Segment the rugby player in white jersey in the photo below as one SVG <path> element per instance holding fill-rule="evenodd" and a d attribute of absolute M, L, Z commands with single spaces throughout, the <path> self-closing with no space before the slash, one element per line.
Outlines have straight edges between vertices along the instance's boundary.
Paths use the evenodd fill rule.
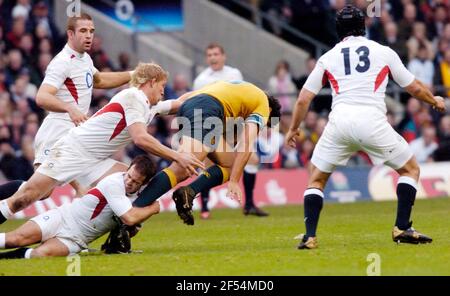
<path fill-rule="evenodd" d="M 317 248 L 316 228 L 323 203 L 323 191 L 329 177 L 336 166 L 345 165 L 355 151 L 365 151 L 375 164 L 386 164 L 398 172 L 397 196 L 398 200 L 397 217 L 391 238 L 396 242 L 415 243 L 427 243 L 433 240 L 411 228 L 410 216 L 416 194 L 419 175 L 419 167 L 407 143 L 389 124 L 386 117 L 386 106 L 384 100 L 389 73 L 395 82 L 416 98 L 429 104 L 439 111 L 445 111 L 444 99 L 434 95 L 405 68 L 396 52 L 389 48 L 365 38 L 365 19 L 362 11 L 351 5 L 347 5 L 337 14 L 336 25 L 341 42 L 321 57 L 300 93 L 295 107 L 289 132 L 286 137 L 286 142 L 294 147 L 299 132 L 298 128 L 308 110 L 311 101 L 320 90 L 327 79 L 331 83 L 333 93 L 332 110 L 325 130 L 313 152 L 311 170 L 307 189 L 304 193 L 304 211 L 306 231 L 298 248 L 303 249 Z"/>
<path fill-rule="evenodd" d="M 66 31 L 68 40 L 65 46 L 52 60 L 47 67 L 45 77 L 37 93 L 36 102 L 39 106 L 49 112 L 40 127 L 35 139 L 35 156 L 34 165 L 35 169 L 44 161 L 52 146 L 73 127 L 77 126 L 86 120 L 91 102 L 93 88 L 107 89 L 117 87 L 129 82 L 131 77 L 130 72 L 100 72 L 94 67 L 91 57 L 87 52 L 91 47 L 95 29 L 93 19 L 87 14 L 83 12 L 80 16 L 68 18 Z M 112 160 L 103 163 L 102 167 L 98 167 L 93 171 L 89 170 L 78 182 L 74 181 L 71 184 L 80 196 L 91 184 L 96 179 L 112 167 L 117 171 L 124 171 L 127 167 Z M 4 199 L 16 192 L 23 181 L 15 180 L 0 186 L 0 199 Z"/>
<path fill-rule="evenodd" d="M 167 114 L 178 107 L 179 102 L 170 100 L 159 103 L 164 93 L 164 88 L 167 81 L 167 74 L 159 65 L 152 63 L 140 63 L 133 72 L 130 83 L 132 87 L 121 91 L 112 98 L 110 102 L 81 125 L 73 128 L 51 148 L 48 156 L 29 180 L 13 195 L 7 199 L 0 202 L 0 224 L 10 218 L 13 214 L 45 196 L 57 185 L 67 183 L 83 175 L 88 171 L 102 167 L 103 163 L 111 161 L 110 157 L 117 151 L 133 142 L 139 147 L 147 152 L 177 163 L 188 176 L 196 175 L 196 167 L 204 168 L 204 164 L 189 152 L 177 152 L 165 146 L 147 132 L 147 126 L 156 114 Z M 113 167 L 100 176 L 94 183 L 115 171 Z"/>
<path fill-rule="evenodd" d="M 160 212 L 159 202 L 157 201 L 145 207 L 133 207 L 132 203 L 136 198 L 140 188 L 146 184 L 155 173 L 155 164 L 148 156 L 142 155 L 135 158 L 126 172 L 119 172 L 108 176 L 102 180 L 84 196 L 80 198 L 76 198 L 73 202 L 48 211 L 33 218 L 15 230 L 7 233 L 0 233 L 0 249 L 20 248 L 13 251 L 0 253 L 0 259 L 9 259 L 54 256 L 65 256 L 78 253 L 82 250 L 88 248 L 88 244 L 110 231 L 116 226 L 113 216 L 119 217 L 121 221 L 127 225 L 132 225 L 139 223 Z M 39 242 L 43 243 L 34 249 L 26 247 Z"/>

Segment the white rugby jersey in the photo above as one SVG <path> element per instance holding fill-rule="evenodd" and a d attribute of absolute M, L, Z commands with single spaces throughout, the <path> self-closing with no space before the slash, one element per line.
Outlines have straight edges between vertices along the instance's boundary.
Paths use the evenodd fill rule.
<path fill-rule="evenodd" d="M 82 113 L 87 114 L 91 103 L 93 84 L 93 77 L 98 71 L 94 66 L 91 58 L 87 52 L 81 54 L 75 51 L 66 44 L 62 51 L 54 57 L 47 67 L 44 80 L 41 84 L 48 84 L 58 89 L 56 96 L 59 100 L 77 107 Z M 50 112 L 47 118 L 54 118 L 70 120 L 70 115 L 66 113 Z"/>
<path fill-rule="evenodd" d="M 126 173 L 120 172 L 108 176 L 101 180 L 97 186 L 88 191 L 83 197 L 74 199 L 72 203 L 66 204 L 60 207 L 64 217 L 69 225 L 74 231 L 78 231 L 82 236 L 83 241 L 87 244 L 113 229 L 115 223 L 112 218 L 114 214 L 119 217 L 123 215 L 132 208 L 132 203 L 137 197 L 137 193 L 127 196 L 125 186 L 124 177 Z"/>
<path fill-rule="evenodd" d="M 220 71 L 213 71 L 211 67 L 206 68 L 205 70 L 200 73 L 194 81 L 193 86 L 193 90 L 197 90 L 211 83 L 221 80 L 229 81 L 234 80 L 243 80 L 243 77 L 240 71 L 236 68 L 225 65 Z"/>
<path fill-rule="evenodd" d="M 396 52 L 389 48 L 378 43 L 361 36 L 351 36 L 346 38 L 325 54 L 318 60 L 315 68 L 309 76 L 304 86 L 305 89 L 317 94 L 326 82 L 329 81 L 331 85 L 333 98 L 332 103 L 332 109 L 341 104 L 359 106 L 374 106 L 386 113 L 386 106 L 384 101 L 386 88 L 389 74 L 402 88 L 407 86 L 414 81 L 414 75 L 409 72 L 403 64 Z"/>
<path fill-rule="evenodd" d="M 134 87 L 131 87 L 116 94 L 107 105 L 106 105 L 85 122 L 79 126 L 71 129 L 67 135 L 66 139 L 79 146 L 92 157 L 100 159 L 107 158 L 128 144 L 133 142 L 127 127 L 138 122 L 148 125 L 157 113 L 156 108 L 150 109 L 150 104 L 144 92 Z"/>

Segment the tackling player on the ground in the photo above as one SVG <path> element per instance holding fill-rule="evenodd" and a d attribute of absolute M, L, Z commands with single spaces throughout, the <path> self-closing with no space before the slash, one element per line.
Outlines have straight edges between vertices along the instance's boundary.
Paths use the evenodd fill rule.
<path fill-rule="evenodd" d="M 286 142 L 294 147 L 299 132 L 298 128 L 308 110 L 311 101 L 320 90 L 327 79 L 330 83 L 333 91 L 332 111 L 329 117 L 329 122 L 314 151 L 311 161 L 311 171 L 307 189 L 304 193 L 304 211 L 306 232 L 298 249 L 311 249 L 317 247 L 316 229 L 323 202 L 323 191 L 329 177 L 337 165 L 345 165 L 353 153 L 361 150 L 366 152 L 375 164 L 384 163 L 398 172 L 400 176 L 397 187 L 398 204 L 396 221 L 392 234 L 394 242 L 425 243 L 433 240 L 411 228 L 410 216 L 416 193 L 419 176 L 419 167 L 407 143 L 389 124 L 386 117 L 385 93 L 389 75 L 410 94 L 420 100 L 428 103 L 441 112 L 445 110 L 444 100 L 440 97 L 433 97 L 432 93 L 405 68 L 397 54 L 391 49 L 365 38 L 365 17 L 361 10 L 351 5 L 348 5 L 337 14 L 336 25 L 341 42 L 321 57 L 300 93 L 294 109 L 293 118 L 289 131 L 286 137 Z"/>
<path fill-rule="evenodd" d="M 152 63 L 140 63 L 133 72 L 130 83 L 132 87 L 121 91 L 112 98 L 110 102 L 80 126 L 73 128 L 51 148 L 48 156 L 29 180 L 12 196 L 0 202 L 0 224 L 12 217 L 13 214 L 45 196 L 58 185 L 67 183 L 83 175 L 88 171 L 103 171 L 107 164 L 116 162 L 110 158 L 114 153 L 133 142 L 143 150 L 176 163 L 184 174 L 189 175 L 196 174 L 196 167 L 204 167 L 203 163 L 189 152 L 179 153 L 165 146 L 147 132 L 147 126 L 156 114 L 166 114 L 170 112 L 173 104 L 171 100 L 158 103 L 164 95 L 164 87 L 167 81 L 167 74 L 159 65 Z M 106 176 L 116 171 L 112 167 L 96 180 L 94 184 Z"/>
<path fill-rule="evenodd" d="M 155 202 L 146 207 L 132 207 L 132 201 L 136 199 L 139 189 L 146 184 L 155 173 L 155 164 L 148 156 L 142 155 L 134 159 L 126 172 L 120 172 L 110 175 L 99 182 L 97 186 L 91 189 L 82 198 L 76 198 L 73 202 L 45 212 L 31 219 L 17 229 L 6 233 L 0 233 L 0 249 L 21 248 L 10 252 L 0 253 L 0 259 L 10 259 L 55 256 L 65 256 L 78 253 L 83 249 L 87 249 L 89 244 L 114 228 L 117 224 L 112 217 L 117 216 L 124 223 L 131 226 L 142 222 L 155 214 L 159 213 L 159 202 Z M 36 248 L 23 248 L 39 242 L 43 243 Z"/>
<path fill-rule="evenodd" d="M 65 46 L 52 60 L 47 67 L 44 79 L 36 96 L 36 103 L 41 107 L 49 112 L 38 130 L 34 143 L 35 149 L 35 156 L 34 165 L 35 169 L 40 166 L 48 155 L 50 148 L 72 128 L 87 120 L 87 116 L 91 102 L 93 88 L 114 88 L 129 82 L 131 77 L 130 72 L 118 72 L 110 73 L 100 72 L 94 67 L 93 62 L 88 52 L 92 44 L 95 28 L 94 23 L 90 15 L 83 13 L 79 16 L 68 18 L 66 31 L 68 40 Z M 96 168 L 95 172 L 88 171 L 84 177 L 79 182 L 73 181 L 71 184 L 79 196 L 94 181 L 107 170 L 114 166 L 116 171 L 126 171 L 126 166 L 114 162 L 104 163 L 105 168 Z M 15 192 L 24 181 L 16 180 L 0 186 L 0 199 L 4 199 Z"/>

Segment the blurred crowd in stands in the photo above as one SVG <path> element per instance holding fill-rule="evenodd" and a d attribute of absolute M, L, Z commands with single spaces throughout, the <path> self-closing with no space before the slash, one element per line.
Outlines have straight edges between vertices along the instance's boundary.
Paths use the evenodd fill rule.
<path fill-rule="evenodd" d="M 0 182 L 6 179 L 28 179 L 33 171 L 32 163 L 34 155 L 33 146 L 34 137 L 46 113 L 36 105 L 34 98 L 45 74 L 45 69 L 53 57 L 65 44 L 65 33 L 58 30 L 52 19 L 50 1 L 16 0 L 0 0 Z M 367 37 L 393 48 L 400 56 L 407 67 L 436 93 L 445 97 L 450 97 L 450 0 L 411 1 L 381 1 L 380 18 L 367 18 Z M 326 91 L 314 100 L 312 108 L 301 127 L 302 133 L 297 149 L 289 148 L 281 140 L 290 122 L 292 108 L 298 93 L 315 64 L 315 57 L 306 60 L 308 72 L 301 77 L 292 77 L 291 70 L 292 65 L 282 60 L 278 63 L 273 75 L 265 86 L 261 86 L 277 96 L 282 105 L 283 113 L 278 130 L 270 131 L 261 136 L 260 142 L 278 143 L 279 153 L 272 163 L 263 165 L 270 168 L 294 168 L 307 166 L 313 150 L 326 125 L 332 97 Z M 388 119 L 398 132 L 406 138 L 420 162 L 450 160 L 450 114 L 440 114 L 415 99 L 403 94 L 399 101 L 387 97 Z M 255 11 L 261 11 L 298 29 L 331 46 L 337 41 L 334 26 L 334 13 L 344 6 L 345 0 L 246 0 L 255 8 L 248 18 L 254 20 Z M 130 52 L 123 52 L 118 58 L 118 63 L 114 64 L 103 47 L 101 36 L 96 34 L 90 54 L 97 69 L 101 71 L 131 70 L 135 66 L 130 63 Z M 175 130 L 171 128 L 172 117 L 155 119 L 148 128 L 149 132 L 168 146 Z M 180 74 L 172 73 L 165 94 L 166 99 L 174 99 L 191 89 L 193 83 Z M 90 115 L 106 104 L 119 89 L 100 90 L 94 89 Z M 265 21 L 262 25 L 273 33 L 292 42 L 291 38 L 277 22 Z M 131 146 L 114 156 L 124 161 L 144 152 L 135 146 Z M 351 159 L 353 165 L 370 165 L 370 160 L 362 152 Z M 362 0 L 352 2 L 364 9 L 370 2 Z M 235 1 L 215 1 L 236 10 L 230 3 Z M 159 160 L 160 168 L 168 164 L 163 160 Z M 244 11 L 235 11 L 245 16 Z"/>

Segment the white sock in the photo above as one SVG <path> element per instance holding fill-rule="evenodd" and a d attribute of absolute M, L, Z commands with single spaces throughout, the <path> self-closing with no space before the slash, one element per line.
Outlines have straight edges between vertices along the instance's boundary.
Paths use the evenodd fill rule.
<path fill-rule="evenodd" d="M 30 259 L 31 257 L 31 253 L 32 255 L 33 248 L 28 248 L 26 252 L 25 253 L 24 258 L 26 259 Z"/>
<path fill-rule="evenodd" d="M 398 184 L 402 183 L 407 184 L 411 186 L 415 189 L 417 190 L 417 182 L 413 178 L 406 176 L 400 176 L 398 180 Z"/>
<path fill-rule="evenodd" d="M 318 195 L 323 198 L 324 198 L 323 190 L 322 192 L 320 189 L 314 188 L 309 188 L 305 190 L 304 195 L 305 196 L 312 194 L 314 195 Z"/>
<path fill-rule="evenodd" d="M 248 164 L 244 167 L 244 171 L 247 173 L 252 174 L 256 174 L 258 172 L 259 166 L 260 165 Z"/>
<path fill-rule="evenodd" d="M 0 249 L 5 249 L 6 239 L 6 234 L 4 233 L 0 233 Z"/>
<path fill-rule="evenodd" d="M 6 200 L 2 200 L 1 202 L 0 200 L 0 211 L 3 216 L 7 219 L 10 219 L 13 215 L 13 214 L 10 209 L 8 205 Z"/>

